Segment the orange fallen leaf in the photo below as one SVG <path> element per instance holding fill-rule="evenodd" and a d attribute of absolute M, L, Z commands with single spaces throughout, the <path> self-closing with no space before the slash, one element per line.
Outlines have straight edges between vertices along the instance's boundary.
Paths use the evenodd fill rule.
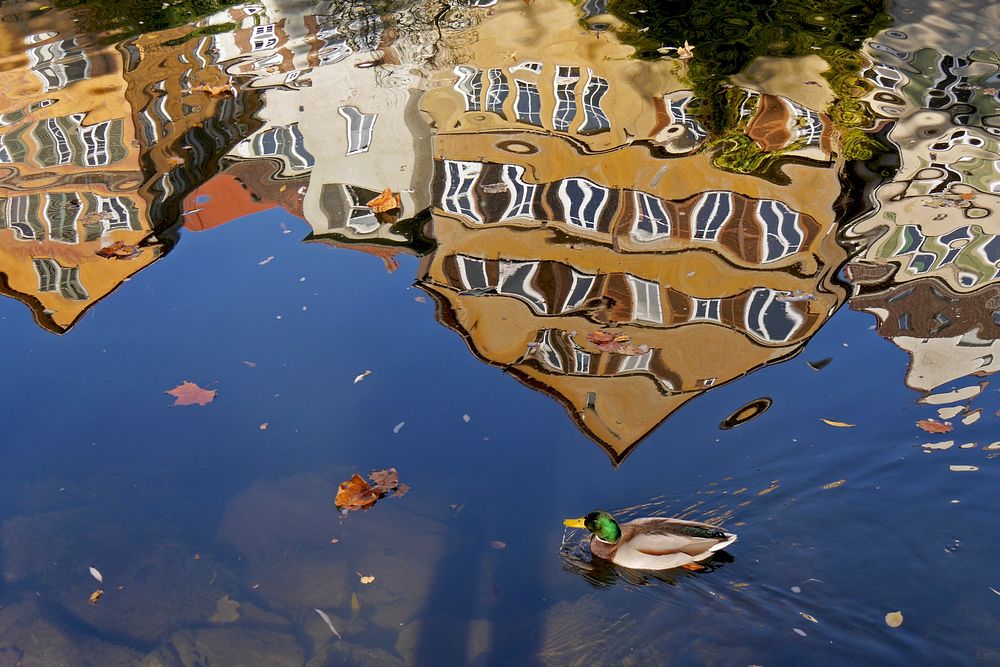
<path fill-rule="evenodd" d="M 339 508 L 355 511 L 372 506 L 378 500 L 378 496 L 361 476 L 355 473 L 351 479 L 340 484 L 335 500 L 335 505 Z"/>
<path fill-rule="evenodd" d="M 97 589 L 89 596 L 88 603 L 91 605 L 96 605 L 101 598 L 104 592 L 103 589 Z"/>
<path fill-rule="evenodd" d="M 117 260 L 131 259 L 141 254 L 141 249 L 134 245 L 126 244 L 119 240 L 106 247 L 102 247 L 94 253 L 101 257 L 109 259 L 119 259 Z"/>
<path fill-rule="evenodd" d="M 401 208 L 401 200 L 398 194 L 394 194 L 390 188 L 386 188 L 380 195 L 367 202 L 367 206 L 375 213 L 387 212 Z"/>
<path fill-rule="evenodd" d="M 932 419 L 923 419 L 916 422 L 917 427 L 929 433 L 947 433 L 953 430 L 952 425 L 948 422 L 938 422 Z"/>
<path fill-rule="evenodd" d="M 217 394 L 217 390 L 207 390 L 190 381 L 185 381 L 173 389 L 163 392 L 177 397 L 173 406 L 196 405 L 204 406 L 213 401 Z"/>
<path fill-rule="evenodd" d="M 854 427 L 855 425 L 853 424 L 821 418 L 821 420 L 828 425 L 836 427 L 840 427 L 845 428 Z"/>
<path fill-rule="evenodd" d="M 171 166 L 180 166 L 184 165 L 186 161 L 182 157 L 171 155 L 166 158 L 167 164 Z"/>
<path fill-rule="evenodd" d="M 203 93 L 212 97 L 220 97 L 230 95 L 235 95 L 234 91 L 231 86 L 225 85 L 201 84 L 193 86 L 189 89 L 189 93 Z"/>

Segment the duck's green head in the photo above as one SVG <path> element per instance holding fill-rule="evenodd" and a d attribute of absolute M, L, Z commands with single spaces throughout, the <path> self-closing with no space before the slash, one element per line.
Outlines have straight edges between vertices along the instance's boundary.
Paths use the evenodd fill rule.
<path fill-rule="evenodd" d="M 594 511 L 581 518 L 564 520 L 564 525 L 568 527 L 579 528 L 584 528 L 590 531 L 601 540 L 612 544 L 617 542 L 621 536 L 621 530 L 617 522 L 611 514 L 603 511 Z"/>

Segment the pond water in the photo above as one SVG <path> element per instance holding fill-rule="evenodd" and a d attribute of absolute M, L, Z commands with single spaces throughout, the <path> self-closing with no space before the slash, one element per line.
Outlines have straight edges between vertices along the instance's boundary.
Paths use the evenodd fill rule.
<path fill-rule="evenodd" d="M 260 4 L 4 2 L 0 19 L 0 326 L 6 353 L 0 499 L 0 667 L 35 665 L 563 665 L 994 664 L 1000 661 L 1000 529 L 991 517 L 1000 471 L 999 399 L 992 378 L 1000 358 L 1000 6 L 988 1 L 689 3 L 676 7 L 646 0 L 424 0 L 356 2 L 265 0 Z M 634 572 L 591 558 L 585 532 L 563 529 L 562 520 L 601 508 L 623 517 L 676 516 L 723 525 L 740 539 L 697 571 Z M 359 512 L 334 505 L 341 482 L 393 467 L 402 485 Z"/>

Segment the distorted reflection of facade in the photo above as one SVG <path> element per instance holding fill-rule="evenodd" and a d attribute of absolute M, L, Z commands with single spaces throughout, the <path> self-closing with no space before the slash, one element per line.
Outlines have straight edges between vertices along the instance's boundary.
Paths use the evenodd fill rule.
<path fill-rule="evenodd" d="M 907 54 L 907 43 L 891 31 L 881 34 L 867 47 L 874 64 L 866 74 L 875 86 L 869 100 L 875 110 L 895 123 L 887 135 L 900 152 L 900 173 L 875 193 L 880 207 L 875 215 L 854 225 L 849 234 L 865 240 L 864 253 L 848 266 L 848 275 L 856 286 L 850 307 L 876 316 L 880 333 L 910 355 L 906 385 L 926 393 L 969 374 L 982 375 L 997 372 L 1000 349 L 1000 287 L 1000 226 L 995 215 L 1000 208 L 1000 132 L 994 119 L 1000 118 L 1000 100 L 995 91 L 996 56 L 980 51 L 966 56 L 949 55 L 930 48 Z"/>
<path fill-rule="evenodd" d="M 180 219 L 180 200 L 198 178 L 204 178 L 230 134 L 241 129 L 231 121 L 247 109 L 234 94 L 219 94 L 230 87 L 229 77 L 215 66 L 210 37 L 170 42 L 191 32 L 192 26 L 143 35 L 111 48 L 81 42 L 70 13 L 49 10 L 17 24 L 2 23 L 5 38 L 28 46 L 22 67 L 0 72 L 0 172 L 0 267 L 2 292 L 28 304 L 40 326 L 57 333 L 66 332 L 89 308 L 159 256 L 166 247 L 156 238 Z M 127 259 L 104 258 L 96 252 L 115 243 L 138 249 Z"/>
<path fill-rule="evenodd" d="M 938 278 L 923 278 L 877 291 L 865 291 L 851 298 L 851 308 L 868 312 L 877 317 L 879 334 L 890 340 L 910 356 L 906 379 L 907 386 L 920 391 L 929 391 L 968 375 L 987 375 L 1000 371 L 1000 285 L 995 283 L 970 293 L 957 293 Z"/>
<path fill-rule="evenodd" d="M 834 238 L 834 205 L 841 193 L 830 121 L 789 94 L 746 89 L 733 110 L 761 150 L 796 156 L 782 167 L 793 186 L 714 168 L 710 153 L 700 150 L 708 132 L 690 113 L 692 95 L 681 80 L 683 62 L 639 62 L 609 33 L 580 50 L 576 34 L 539 26 L 574 26 L 575 9 L 567 3 L 539 0 L 525 10 L 502 4 L 479 28 L 478 40 L 454 56 L 462 62 L 420 101 L 435 128 L 432 227 L 437 249 L 421 263 L 419 284 L 437 299 L 439 319 L 464 337 L 474 354 L 560 401 L 577 424 L 618 463 L 663 420 L 699 393 L 797 352 L 847 295 L 830 277 L 847 254 Z"/>
<path fill-rule="evenodd" d="M 420 27 L 420 6 L 405 31 L 387 26 L 376 11 L 329 2 L 316 4 L 311 13 L 284 16 L 268 5 L 254 20 L 279 21 L 283 30 L 299 37 L 287 42 L 279 35 L 274 43 L 256 50 L 251 59 L 233 59 L 228 71 L 252 76 L 252 85 L 266 92 L 266 105 L 259 116 L 266 122 L 258 134 L 246 138 L 231 151 L 230 159 L 252 161 L 266 156 L 281 160 L 285 167 L 276 178 L 308 177 L 308 184 L 302 192 L 302 210 L 314 232 L 305 240 L 347 246 L 380 256 L 390 268 L 395 266 L 394 254 L 407 251 L 413 236 L 378 218 L 366 204 L 387 188 L 400 196 L 401 210 L 396 217 L 402 221 L 422 213 L 430 206 L 431 134 L 417 107 L 424 69 L 430 59 L 442 60 L 436 40 Z M 246 48 L 237 40 L 232 47 L 235 54 Z"/>

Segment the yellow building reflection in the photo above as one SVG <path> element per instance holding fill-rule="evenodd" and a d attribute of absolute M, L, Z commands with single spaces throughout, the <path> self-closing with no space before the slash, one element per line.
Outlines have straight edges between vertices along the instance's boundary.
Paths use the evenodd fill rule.
<path fill-rule="evenodd" d="M 848 256 L 835 237 L 836 207 L 842 193 L 830 119 L 794 97 L 796 90 L 745 89 L 734 95 L 733 116 L 761 151 L 785 155 L 779 180 L 715 168 L 705 127 L 687 111 L 692 100 L 681 61 L 644 62 L 626 57 L 630 50 L 606 35 L 580 44 L 570 5 L 540 0 L 524 9 L 506 3 L 477 29 L 477 39 L 460 55 L 467 58 L 420 101 L 435 130 L 432 229 L 438 248 L 422 262 L 417 283 L 437 299 L 439 319 L 462 336 L 476 356 L 559 401 L 583 432 L 604 448 L 615 465 L 664 420 L 696 395 L 796 353 L 846 298 L 846 290 L 832 280 L 832 273 Z"/>

